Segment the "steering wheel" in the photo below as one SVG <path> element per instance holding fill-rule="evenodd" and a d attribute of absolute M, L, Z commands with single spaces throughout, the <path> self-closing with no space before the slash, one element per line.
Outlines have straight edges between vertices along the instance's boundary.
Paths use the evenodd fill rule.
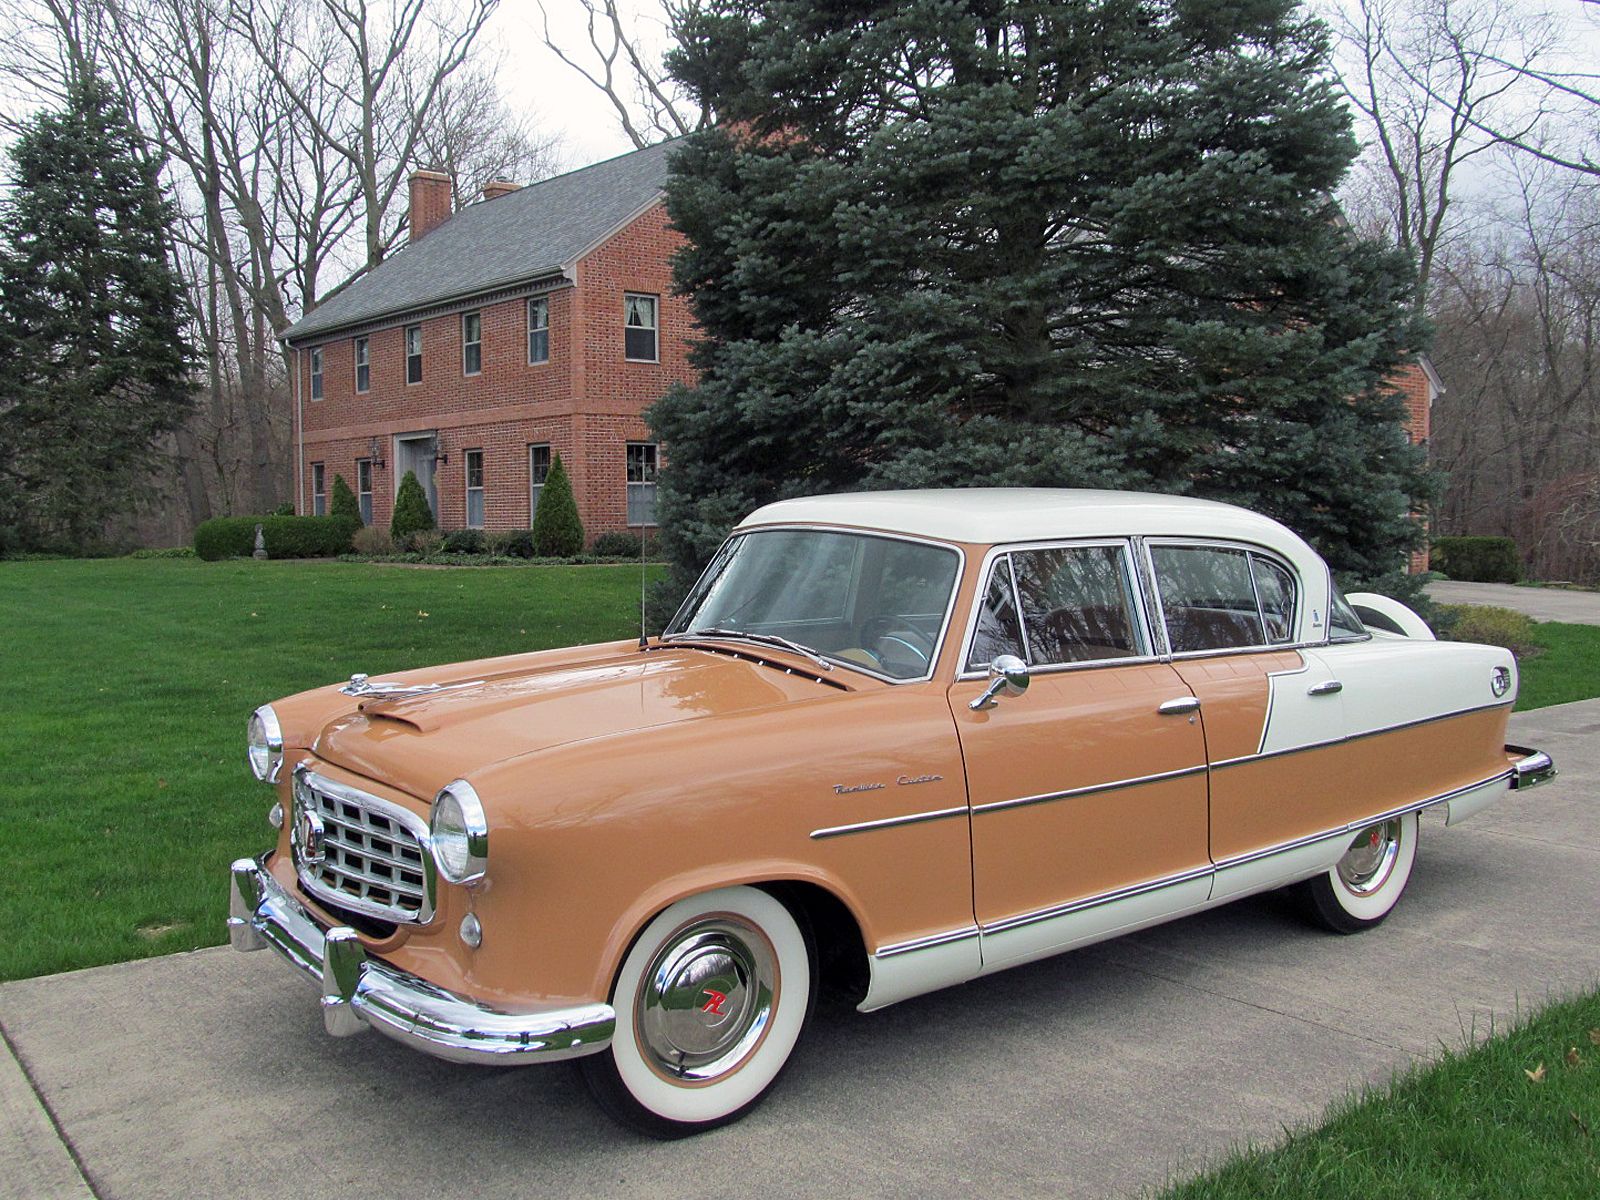
<path fill-rule="evenodd" d="M 893 673 L 893 665 L 900 665 L 910 673 L 920 673 L 930 665 L 934 647 L 931 639 L 896 616 L 877 616 L 864 621 L 861 632 L 861 641 Z"/>

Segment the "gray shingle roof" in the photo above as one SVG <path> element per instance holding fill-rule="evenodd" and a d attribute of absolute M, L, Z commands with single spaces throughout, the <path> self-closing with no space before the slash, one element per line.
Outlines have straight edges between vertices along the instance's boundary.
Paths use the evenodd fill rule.
<path fill-rule="evenodd" d="M 414 244 L 407 245 L 295 324 L 282 337 L 296 343 L 342 328 L 551 275 L 647 205 L 666 183 L 668 151 L 677 143 L 665 142 L 528 186 L 496 199 L 467 206 Z"/>

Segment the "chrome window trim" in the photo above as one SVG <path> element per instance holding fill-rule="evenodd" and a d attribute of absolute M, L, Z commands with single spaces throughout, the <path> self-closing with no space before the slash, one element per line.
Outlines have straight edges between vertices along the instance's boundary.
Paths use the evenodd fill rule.
<path fill-rule="evenodd" d="M 1164 609 L 1153 561 L 1152 547 L 1169 546 L 1221 549 L 1244 552 L 1263 639 L 1267 638 L 1266 623 L 1249 558 L 1253 553 L 1282 566 L 1294 583 L 1295 593 L 1290 628 L 1296 628 L 1302 611 L 1305 584 L 1299 572 L 1282 556 L 1259 544 L 1229 539 L 1191 538 L 1163 535 L 1138 539 L 1148 564 L 1152 592 L 1155 598 L 1156 617 L 1163 634 L 1163 645 L 1167 648 L 1166 661 L 1177 661 L 1224 654 L 1255 653 L 1316 647 L 1327 642 L 1302 642 L 1292 639 L 1288 642 L 1274 643 L 1269 641 L 1247 646 L 1234 646 L 1192 651 L 1173 652 L 1167 635 Z"/>
<path fill-rule="evenodd" d="M 735 538 L 761 532 L 788 531 L 813 531 L 848 534 L 929 546 L 955 553 L 957 560 L 955 575 L 926 673 L 918 677 L 898 678 L 879 673 L 859 664 L 824 654 L 830 663 L 894 685 L 924 683 L 933 679 L 943 650 L 966 570 L 967 556 L 961 545 L 936 539 L 851 526 L 798 523 L 782 523 L 734 529 L 711 557 L 666 628 L 671 629 L 683 617 L 689 602 L 712 567 Z M 657 639 L 662 646 L 681 644 L 678 639 L 687 638 L 687 633 L 664 635 Z M 748 647 L 755 644 L 729 640 L 724 643 Z M 695 640 L 718 640 L 710 637 Z"/>
<path fill-rule="evenodd" d="M 1120 548 L 1132 595 L 1136 630 L 1147 653 L 1134 656 L 1035 665 L 1030 661 L 1028 670 L 1035 675 L 1159 662 L 1162 656 L 1153 638 L 1146 610 L 1143 585 L 1138 566 L 1134 537 L 1115 538 L 1055 539 L 1033 542 L 996 544 L 986 552 L 978 572 L 966 629 L 957 663 L 956 682 L 987 679 L 986 668 L 967 667 L 975 639 L 983 602 L 995 562 L 1005 556 L 1010 567 L 1012 591 L 1025 653 L 1030 649 L 1011 555 L 1037 550 L 1106 547 Z"/>
<path fill-rule="evenodd" d="M 1374 637 L 1369 630 L 1363 636 L 1343 636 L 1336 640 L 1333 636 L 1333 624 L 1334 602 L 1336 595 L 1350 610 L 1360 624 L 1360 618 L 1336 584 L 1330 566 L 1327 570 L 1327 585 L 1328 589 L 1327 614 L 1324 626 L 1323 646 L 1348 645 L 1370 642 Z"/>
<path fill-rule="evenodd" d="M 926 822 L 969 813 L 969 808 L 964 805 L 857 823 L 824 828 L 812 831 L 808 837 L 817 840 L 821 840 L 852 833 L 871 831 Z"/>
<path fill-rule="evenodd" d="M 401 926 L 425 926 L 431 923 L 437 910 L 437 868 L 433 858 L 430 833 L 426 819 L 402 806 L 353 786 L 340 783 L 302 764 L 294 770 L 294 780 L 336 799 L 365 807 L 404 826 L 417 839 L 421 854 L 423 881 L 421 905 L 416 919 L 399 918 L 392 907 L 380 905 L 326 887 L 302 868 L 297 855 L 291 855 L 291 862 L 301 887 L 313 896 L 334 906 Z M 298 801 L 291 786 L 291 799 L 295 801 L 290 816 L 291 821 L 298 817 Z"/>

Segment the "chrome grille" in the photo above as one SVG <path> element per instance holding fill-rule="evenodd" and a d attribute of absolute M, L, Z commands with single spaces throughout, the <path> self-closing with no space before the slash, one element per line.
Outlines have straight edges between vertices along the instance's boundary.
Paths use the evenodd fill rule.
<path fill-rule="evenodd" d="M 433 864 L 426 845 L 427 829 L 421 817 L 397 805 L 302 769 L 295 778 L 295 819 L 291 835 L 300 883 L 313 895 L 354 912 L 398 923 L 424 924 L 432 918 Z"/>

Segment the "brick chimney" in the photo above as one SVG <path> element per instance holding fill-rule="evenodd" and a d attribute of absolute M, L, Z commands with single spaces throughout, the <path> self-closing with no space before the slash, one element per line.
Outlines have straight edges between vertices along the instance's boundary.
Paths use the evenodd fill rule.
<path fill-rule="evenodd" d="M 410 241 L 415 243 L 450 218 L 452 212 L 452 190 L 449 177 L 441 172 L 429 170 L 415 170 L 409 178 L 409 209 Z"/>
<path fill-rule="evenodd" d="M 484 185 L 482 197 L 484 201 L 492 200 L 519 190 L 522 185 L 512 181 L 501 179 L 494 179 Z"/>

